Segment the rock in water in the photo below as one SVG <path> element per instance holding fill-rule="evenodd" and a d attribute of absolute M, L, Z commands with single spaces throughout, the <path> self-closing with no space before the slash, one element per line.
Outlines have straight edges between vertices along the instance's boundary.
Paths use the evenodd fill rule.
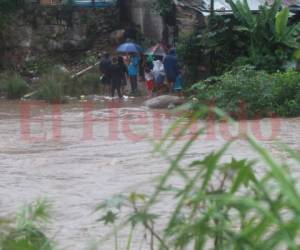
<path fill-rule="evenodd" d="M 174 107 L 183 104 L 184 101 L 185 100 L 181 98 L 176 96 L 166 95 L 161 95 L 163 96 L 159 96 L 146 101 L 144 104 L 146 106 L 153 109 L 166 109 L 169 107 Z"/>

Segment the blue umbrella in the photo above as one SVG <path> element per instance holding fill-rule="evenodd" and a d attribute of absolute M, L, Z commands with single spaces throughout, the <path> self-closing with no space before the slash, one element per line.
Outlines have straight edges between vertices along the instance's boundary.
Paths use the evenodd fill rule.
<path fill-rule="evenodd" d="M 140 45 L 133 43 L 129 42 L 121 44 L 118 48 L 117 51 L 117 52 L 130 53 L 138 53 L 143 51 L 142 47 Z"/>

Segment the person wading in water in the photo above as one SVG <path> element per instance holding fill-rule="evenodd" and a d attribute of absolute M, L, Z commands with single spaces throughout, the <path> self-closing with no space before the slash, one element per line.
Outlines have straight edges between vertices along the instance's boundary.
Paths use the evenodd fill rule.
<path fill-rule="evenodd" d="M 121 86 L 123 78 L 123 70 L 121 66 L 119 65 L 118 60 L 116 57 L 113 57 L 112 62 L 109 69 L 109 74 L 111 81 L 111 95 L 113 98 L 116 90 L 120 99 L 122 99 Z"/>
<path fill-rule="evenodd" d="M 109 73 L 109 69 L 111 65 L 110 55 L 106 52 L 104 52 L 102 57 L 101 58 L 99 67 L 100 71 L 102 74 L 101 81 L 104 87 L 104 93 L 102 94 L 107 95 L 105 94 L 109 95 L 109 93 L 110 85 L 111 81 Z"/>
<path fill-rule="evenodd" d="M 128 73 L 127 71 L 128 71 L 126 64 L 125 65 L 123 57 L 119 56 L 118 59 L 118 63 L 122 70 L 122 74 L 121 89 L 122 95 L 126 94 L 125 93 L 125 88 L 127 84 L 127 79 L 126 77 Z"/>
<path fill-rule="evenodd" d="M 137 94 L 138 86 L 138 78 L 137 80 L 138 74 L 138 70 L 139 60 L 140 60 L 138 56 L 134 54 L 135 55 L 131 55 L 130 62 L 128 68 L 128 74 L 130 79 L 131 87 L 131 95 L 135 95 Z"/>

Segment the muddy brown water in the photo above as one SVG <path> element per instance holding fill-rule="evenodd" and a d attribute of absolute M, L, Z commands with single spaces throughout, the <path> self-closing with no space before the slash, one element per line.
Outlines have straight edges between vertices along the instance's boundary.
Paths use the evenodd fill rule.
<path fill-rule="evenodd" d="M 52 106 L 41 103 L 0 101 L 0 198 L 0 215 L 12 214 L 19 209 L 22 204 L 30 203 L 42 197 L 49 199 L 53 205 L 53 218 L 47 229 L 56 241 L 59 249 L 87 249 L 90 242 L 99 239 L 109 231 L 102 224 L 96 221 L 99 216 L 93 212 L 96 205 L 112 195 L 137 189 L 147 193 L 151 192 L 152 188 L 148 181 L 152 178 L 161 174 L 166 170 L 168 163 L 161 157 L 153 156 L 151 139 L 158 141 L 161 136 L 177 117 L 164 114 L 160 111 L 149 110 L 142 106 L 143 99 L 130 99 L 121 103 L 117 102 L 108 102 L 103 99 L 95 102 L 75 102 L 59 106 Z M 209 124 L 210 132 L 200 137 L 186 155 L 184 161 L 202 157 L 207 153 L 219 148 L 229 139 L 229 135 L 235 135 L 239 128 L 246 128 L 256 136 L 260 143 L 265 146 L 275 155 L 281 155 L 274 142 L 279 141 L 283 142 L 298 150 L 300 146 L 300 118 L 293 119 L 265 119 L 240 123 L 238 127 L 215 124 Z M 256 156 L 245 141 L 240 140 L 231 147 L 224 157 L 229 159 L 233 156 L 239 158 L 255 158 Z M 163 214 L 169 212 L 168 202 L 164 202 L 158 210 Z M 114 249 L 113 241 L 109 241 L 102 244 L 100 249 Z M 181 140 L 169 154 L 176 154 L 176 151 L 185 141 Z M 132 249 L 139 249 L 135 245 Z"/>

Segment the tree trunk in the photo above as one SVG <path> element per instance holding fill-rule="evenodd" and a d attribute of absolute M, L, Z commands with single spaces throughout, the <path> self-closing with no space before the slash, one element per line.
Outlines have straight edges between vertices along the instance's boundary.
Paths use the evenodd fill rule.
<path fill-rule="evenodd" d="M 169 44 L 169 29 L 166 18 L 164 17 L 162 17 L 163 24 L 162 39 L 163 43 L 167 44 L 168 46 Z"/>

